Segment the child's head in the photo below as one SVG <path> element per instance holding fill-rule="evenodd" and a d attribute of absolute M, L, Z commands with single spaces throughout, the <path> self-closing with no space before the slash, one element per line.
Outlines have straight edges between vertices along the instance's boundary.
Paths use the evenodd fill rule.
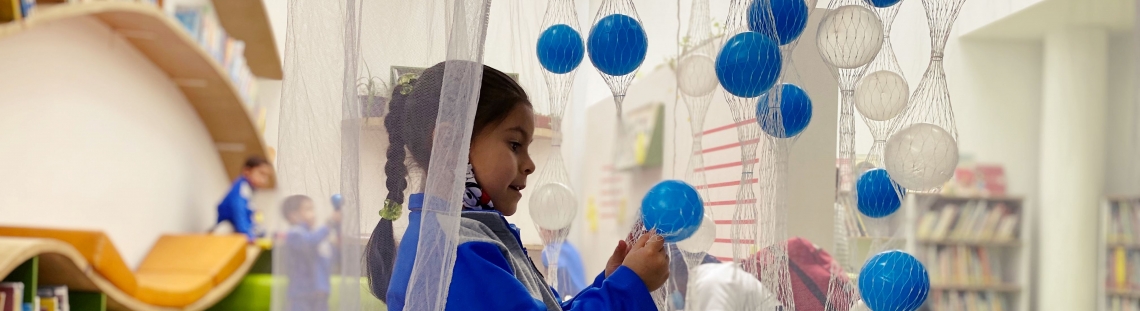
<path fill-rule="evenodd" d="M 489 195 L 496 209 L 505 215 L 514 214 L 528 175 L 536 169 L 527 150 L 532 140 L 535 124 L 531 104 L 527 95 L 520 85 L 504 73 L 488 66 L 483 66 L 483 74 L 473 128 L 469 159 L 482 190 Z M 438 104 L 443 78 L 445 63 L 440 63 L 423 71 L 408 94 L 401 94 L 401 88 L 396 88 L 391 100 L 389 116 L 384 123 L 389 133 L 390 145 L 387 155 L 387 159 L 403 159 L 407 150 L 416 164 L 425 169 L 428 165 L 438 110 Z M 399 203 L 403 203 L 403 193 L 407 185 L 405 178 L 407 170 L 403 162 L 389 160 L 386 166 L 388 199 Z"/>
<path fill-rule="evenodd" d="M 272 173 L 272 167 L 266 159 L 260 156 L 250 156 L 243 165 L 242 174 L 253 188 L 264 188 L 268 187 Z"/>
<path fill-rule="evenodd" d="M 282 212 L 289 224 L 294 225 L 303 225 L 308 228 L 312 228 L 316 221 L 316 217 L 312 200 L 308 197 L 304 195 L 293 195 L 285 199 L 282 205 Z"/>

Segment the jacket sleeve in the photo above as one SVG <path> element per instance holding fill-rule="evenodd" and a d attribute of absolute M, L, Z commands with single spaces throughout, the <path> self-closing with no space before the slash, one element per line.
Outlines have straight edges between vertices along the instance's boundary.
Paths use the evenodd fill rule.
<path fill-rule="evenodd" d="M 523 284 L 518 281 L 515 277 L 508 261 L 495 244 L 481 242 L 468 242 L 458 245 L 454 270 L 447 300 L 448 310 L 548 310 L 542 300 L 533 298 Z M 645 286 L 637 275 L 627 268 L 621 267 L 610 278 L 602 281 L 599 287 L 587 289 L 571 300 L 561 306 L 565 310 L 651 310 L 656 308 Z"/>
<path fill-rule="evenodd" d="M 621 266 L 606 279 L 604 272 L 596 277 L 594 283 L 582 291 L 571 300 L 564 302 L 562 306 L 564 310 L 657 310 L 656 306 L 647 288 L 639 276 L 629 268 Z"/>
<path fill-rule="evenodd" d="M 323 242 L 330 231 L 327 226 L 323 226 L 311 232 L 292 230 L 288 233 L 287 241 L 304 249 L 316 249 L 321 242 Z"/>
<path fill-rule="evenodd" d="M 228 204 L 227 208 L 231 209 L 231 215 L 233 218 L 231 221 L 235 232 L 245 234 L 250 241 L 254 241 L 255 238 L 250 217 L 250 211 L 248 205 L 248 201 L 244 199 L 238 199 L 236 200 L 232 200 L 230 204 Z"/>

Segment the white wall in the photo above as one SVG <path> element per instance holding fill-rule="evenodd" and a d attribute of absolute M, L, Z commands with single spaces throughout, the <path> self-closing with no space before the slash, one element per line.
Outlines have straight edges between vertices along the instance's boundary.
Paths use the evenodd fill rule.
<path fill-rule="evenodd" d="M 1108 53 L 1109 60 L 1108 75 L 1107 138 L 1107 165 L 1110 169 L 1106 171 L 1105 194 L 1112 196 L 1131 196 L 1140 195 L 1140 160 L 1136 159 L 1140 151 L 1140 134 L 1137 120 L 1136 74 L 1138 74 L 1135 50 L 1135 37 L 1131 34 L 1117 34 L 1110 37 Z"/>
<path fill-rule="evenodd" d="M 179 232 L 204 232 L 214 221 L 216 204 L 229 186 L 221 161 L 204 126 L 190 105 L 169 78 L 125 41 L 102 24 L 89 17 L 40 26 L 5 39 L 0 49 L 0 100 L 0 173 L 0 224 L 102 230 L 107 233 L 131 267 L 139 262 L 160 234 Z"/>

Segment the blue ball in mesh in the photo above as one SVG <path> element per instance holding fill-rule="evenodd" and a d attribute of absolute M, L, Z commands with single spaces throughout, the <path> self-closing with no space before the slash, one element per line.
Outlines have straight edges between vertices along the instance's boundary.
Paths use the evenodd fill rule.
<path fill-rule="evenodd" d="M 782 57 L 778 45 L 770 38 L 760 33 L 748 31 L 735 35 L 729 39 L 719 53 L 716 60 L 716 71 L 717 77 L 723 87 L 730 93 L 738 97 L 749 98 L 757 97 L 772 88 L 780 74 L 782 67 Z"/>
<path fill-rule="evenodd" d="M 875 7 L 882 8 L 884 8 L 892 6 L 902 1 L 903 0 L 866 0 L 867 3 Z"/>
<path fill-rule="evenodd" d="M 900 193 L 906 193 L 904 189 L 891 179 L 887 171 L 882 168 L 876 168 L 864 172 L 859 178 L 856 184 L 857 198 L 857 206 L 860 212 L 872 218 L 879 218 L 887 216 L 898 210 L 901 205 Z"/>
<path fill-rule="evenodd" d="M 665 241 L 674 243 L 685 239 L 693 235 L 699 228 L 702 222 L 704 213 L 704 206 L 699 194 L 694 187 L 682 181 L 674 180 L 667 180 L 659 183 L 649 190 L 642 201 L 641 207 L 642 219 L 646 229 L 656 229 L 658 234 L 664 237 Z"/>
<path fill-rule="evenodd" d="M 797 39 L 802 33 L 807 25 L 809 9 L 804 0 L 754 0 L 749 8 L 748 17 L 749 30 L 772 36 L 779 37 L 779 45 L 785 45 Z M 774 26 L 774 30 L 770 29 Z"/>
<path fill-rule="evenodd" d="M 621 14 L 612 14 L 601 19 L 592 28 L 589 35 L 587 49 L 591 61 L 601 72 L 613 76 L 621 76 L 631 73 L 641 65 L 647 55 L 648 38 L 640 22 L 629 16 Z"/>
<path fill-rule="evenodd" d="M 930 290 L 930 282 L 928 273 L 923 264 L 916 258 L 911 255 L 899 250 L 890 250 L 878 254 L 869 259 L 862 268 L 858 277 L 858 287 L 863 300 L 870 310 L 879 311 L 912 311 L 918 309 L 926 299 Z"/>
<path fill-rule="evenodd" d="M 543 31 L 538 40 L 537 45 L 537 54 L 540 64 L 547 70 L 553 73 L 560 74 L 568 73 L 578 67 L 584 58 L 585 48 L 582 38 L 578 32 L 570 26 L 563 24 L 558 24 L 550 27 Z"/>
<path fill-rule="evenodd" d="M 763 94 L 757 103 L 757 121 L 762 129 L 771 136 L 781 138 L 793 137 L 801 133 L 808 125 L 812 116 L 812 102 L 805 90 L 793 84 L 783 84 L 780 91 L 779 119 L 776 118 L 775 113 L 771 108 L 774 103 L 770 103 L 769 95 L 773 92 Z"/>

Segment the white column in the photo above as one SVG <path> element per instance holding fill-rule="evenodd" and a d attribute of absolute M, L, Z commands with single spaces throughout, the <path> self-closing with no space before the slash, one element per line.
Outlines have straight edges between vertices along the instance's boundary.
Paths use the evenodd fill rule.
<path fill-rule="evenodd" d="M 1097 304 L 1096 288 L 1100 277 L 1097 273 L 1097 232 L 1098 202 L 1103 194 L 1105 171 L 1108 45 L 1109 39 L 1106 30 L 1070 28 L 1051 32 L 1044 39 L 1043 100 L 1041 119 L 1039 225 L 1037 280 L 1037 308 L 1052 310 L 1092 310 Z"/>

